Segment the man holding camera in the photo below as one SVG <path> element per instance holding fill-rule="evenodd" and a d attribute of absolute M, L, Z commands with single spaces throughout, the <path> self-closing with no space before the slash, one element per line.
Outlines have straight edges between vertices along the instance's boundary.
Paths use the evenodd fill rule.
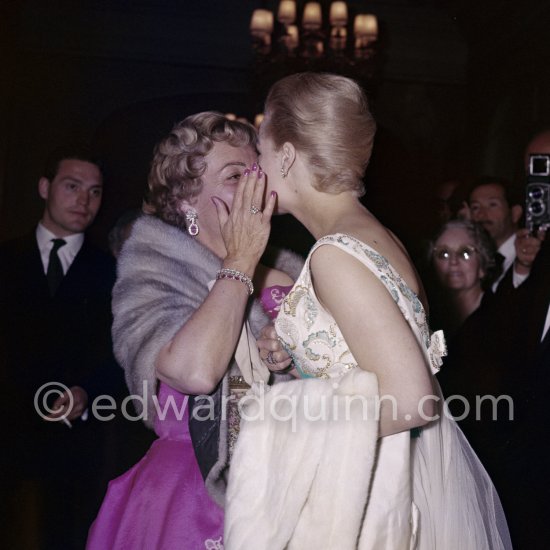
<path fill-rule="evenodd" d="M 483 223 L 500 246 L 501 251 L 510 252 L 507 243 L 512 242 L 512 260 L 506 278 L 502 280 L 496 293 L 488 296 L 479 309 L 469 317 L 450 345 L 440 379 L 445 395 L 460 395 L 466 398 L 474 414 L 470 414 L 461 422 L 461 426 L 494 482 L 503 504 L 515 548 L 546 548 L 550 539 L 550 523 L 547 519 L 547 496 L 550 491 L 550 476 L 546 475 L 550 443 L 547 433 L 550 417 L 547 405 L 550 388 L 550 246 L 544 231 L 537 231 L 535 236 L 527 228 L 514 233 L 514 227 L 519 221 L 520 205 L 506 198 L 505 189 L 498 183 L 486 182 L 473 190 L 471 196 L 474 218 Z M 550 155 L 550 131 L 545 131 L 529 142 L 525 154 L 527 160 L 531 154 Z M 489 405 L 477 411 L 477 398 L 484 397 L 511 398 L 512 408 L 504 406 L 510 401 L 500 401 L 497 418 L 492 417 Z M 522 284 L 514 288 L 512 270 L 524 276 Z M 460 416 L 464 411 L 451 406 L 451 412 Z"/>

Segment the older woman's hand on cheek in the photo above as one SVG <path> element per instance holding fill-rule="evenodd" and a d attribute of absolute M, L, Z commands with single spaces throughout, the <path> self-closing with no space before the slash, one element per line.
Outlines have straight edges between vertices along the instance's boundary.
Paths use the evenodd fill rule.
<path fill-rule="evenodd" d="M 267 198 L 264 209 L 262 209 L 265 187 L 265 176 L 255 163 L 251 169 L 244 171 L 236 191 L 230 213 L 223 201 L 217 197 L 212 198 L 217 210 L 222 235 L 227 252 L 223 266 L 241 271 L 252 277 L 256 267 L 266 246 L 270 232 L 270 223 L 276 200 L 276 193 L 272 193 Z"/>
<path fill-rule="evenodd" d="M 270 371 L 276 373 L 289 372 L 295 376 L 297 376 L 296 370 L 293 368 L 289 371 L 293 360 L 282 346 L 278 338 L 273 324 L 268 324 L 263 328 L 257 341 L 260 356 Z"/>

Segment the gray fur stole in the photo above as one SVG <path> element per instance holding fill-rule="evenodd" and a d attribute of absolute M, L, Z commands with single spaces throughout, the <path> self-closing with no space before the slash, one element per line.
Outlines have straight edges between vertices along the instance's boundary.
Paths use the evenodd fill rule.
<path fill-rule="evenodd" d="M 156 394 L 158 381 L 154 364 L 160 349 L 169 342 L 208 296 L 208 282 L 213 281 L 223 261 L 184 232 L 152 216 L 144 216 L 135 222 L 131 235 L 118 258 L 117 281 L 113 290 L 113 336 L 114 354 L 125 372 L 126 381 L 131 394 L 145 397 L 143 401 L 135 400 L 136 410 L 151 429 L 157 412 L 152 397 Z M 227 427 L 222 420 L 225 416 L 223 397 L 229 394 L 227 374 L 213 394 L 216 419 L 211 422 L 190 423 L 190 429 L 199 465 L 208 489 L 217 502 L 222 502 L 225 489 L 224 473 L 227 467 Z M 292 252 L 280 251 L 274 265 L 296 279 L 303 265 L 303 259 Z M 255 336 L 269 321 L 258 300 L 250 300 L 247 317 Z M 233 360 L 227 372 L 237 369 Z"/>

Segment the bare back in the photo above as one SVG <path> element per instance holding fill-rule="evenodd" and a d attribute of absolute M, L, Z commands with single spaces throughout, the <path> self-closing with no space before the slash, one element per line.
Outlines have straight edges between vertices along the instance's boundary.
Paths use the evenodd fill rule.
<path fill-rule="evenodd" d="M 405 247 L 395 234 L 384 226 L 369 212 L 365 210 L 365 214 L 349 223 L 342 224 L 342 228 L 337 231 L 351 236 L 364 243 L 386 258 L 388 262 L 402 278 L 406 284 L 419 298 L 423 306 L 427 311 L 428 305 L 424 289 L 421 280 L 415 267 Z"/>

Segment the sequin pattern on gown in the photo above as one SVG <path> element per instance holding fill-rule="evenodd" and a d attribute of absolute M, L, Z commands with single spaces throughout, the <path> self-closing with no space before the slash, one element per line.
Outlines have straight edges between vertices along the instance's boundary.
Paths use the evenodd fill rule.
<path fill-rule="evenodd" d="M 405 318 L 414 327 L 430 356 L 433 369 L 437 370 L 439 363 L 438 358 L 431 356 L 444 353 L 443 339 L 441 334 L 435 345 L 430 334 L 425 310 L 417 295 L 411 290 L 385 257 L 355 238 L 342 234 L 325 236 L 317 242 L 310 252 L 300 276 L 294 287 L 285 299 L 275 324 L 282 344 L 291 356 L 301 376 L 326 378 L 340 376 L 357 365 L 335 321 L 320 305 L 313 288 L 309 266 L 311 255 L 318 247 L 327 244 L 333 244 L 353 255 L 373 272 L 386 287 Z"/>

